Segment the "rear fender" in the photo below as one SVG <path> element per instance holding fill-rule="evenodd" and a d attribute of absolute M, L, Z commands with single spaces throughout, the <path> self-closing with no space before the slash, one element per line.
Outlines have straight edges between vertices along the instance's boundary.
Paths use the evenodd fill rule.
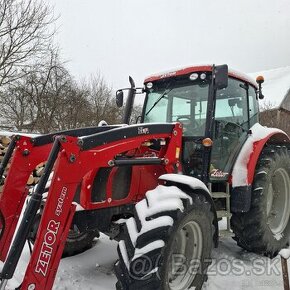
<path fill-rule="evenodd" d="M 211 206 L 211 211 L 213 212 L 214 216 L 214 224 L 215 228 L 214 241 L 215 247 L 218 247 L 218 222 L 217 215 L 214 202 L 208 189 L 206 185 L 200 180 L 196 178 L 188 176 L 177 174 L 164 174 L 159 177 L 159 180 L 165 182 L 167 186 L 175 186 L 190 195 L 198 194 L 202 194 L 210 204 Z"/>
<path fill-rule="evenodd" d="M 254 143 L 253 153 L 251 154 L 249 162 L 247 167 L 248 169 L 248 183 L 251 184 L 253 183 L 255 172 L 256 166 L 262 151 L 266 144 L 278 144 L 276 145 L 290 144 L 290 140 L 288 135 L 286 133 L 282 132 L 277 132 L 269 135 L 261 140 Z"/>
<path fill-rule="evenodd" d="M 232 212 L 246 212 L 250 209 L 251 201 L 251 192 L 252 186 L 254 179 L 256 166 L 262 152 L 266 144 L 270 144 L 285 145 L 290 144 L 290 140 L 288 135 L 280 129 L 264 127 L 257 123 L 250 129 L 251 133 L 243 146 L 235 163 L 233 168 L 232 175 L 232 185 L 231 204 L 231 208 Z"/>

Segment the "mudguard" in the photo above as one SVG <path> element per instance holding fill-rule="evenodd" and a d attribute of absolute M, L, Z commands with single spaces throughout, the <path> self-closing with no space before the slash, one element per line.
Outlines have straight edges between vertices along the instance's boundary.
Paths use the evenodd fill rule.
<path fill-rule="evenodd" d="M 256 123 L 249 131 L 249 135 L 240 152 L 237 158 L 233 168 L 232 175 L 232 184 L 231 207 L 232 212 L 246 212 L 250 209 L 251 199 L 251 191 L 255 173 L 255 169 L 260 156 L 262 151 L 266 144 L 266 143 L 270 144 L 285 145 L 290 145 L 290 140 L 288 135 L 283 131 L 279 129 L 275 128 L 268 128 Z"/>

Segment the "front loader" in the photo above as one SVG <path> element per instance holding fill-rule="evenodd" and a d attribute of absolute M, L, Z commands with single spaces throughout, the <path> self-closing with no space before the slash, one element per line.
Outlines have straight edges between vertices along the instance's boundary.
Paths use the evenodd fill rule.
<path fill-rule="evenodd" d="M 32 253 L 30 262 L 20 289 L 27 289 L 32 286 L 38 289 L 51 289 L 66 240 L 70 228 L 76 205 L 72 203 L 77 189 L 81 183 L 83 193 L 80 197 L 80 205 L 90 213 L 96 209 L 118 207 L 118 214 L 122 213 L 121 205 L 128 206 L 140 198 L 137 193 L 139 184 L 132 185 L 131 193 L 124 199 L 118 198 L 113 191 L 108 191 L 102 201 L 95 201 L 90 189 L 94 182 L 90 177 L 93 171 L 97 171 L 101 168 L 110 168 L 135 165 L 133 176 L 140 179 L 140 168 L 145 165 L 157 166 L 156 173 L 174 172 L 173 167 L 178 157 L 175 152 L 181 145 L 181 129 L 179 125 L 165 124 L 161 126 L 152 124 L 147 128 L 148 132 L 140 132 L 140 126 L 113 127 L 102 127 L 85 129 L 80 132 L 61 132 L 67 135 L 58 134 L 53 137 L 55 142 L 51 143 L 52 135 L 33 138 L 21 136 L 14 136 L 3 164 L 3 168 L 7 164 L 9 157 L 9 152 L 14 152 L 1 197 L 2 230 L 1 235 L 1 260 L 6 260 L 1 275 L 3 288 L 8 279 L 12 278 L 13 274 L 37 212 L 39 210 L 46 183 L 53 169 L 54 172 Z M 30 173 L 43 160 L 47 160 L 44 172 L 35 190 L 30 198 L 12 245 L 11 244 L 17 221 L 27 194 L 25 186 Z M 160 143 L 160 148 L 150 155 L 143 155 L 151 139 Z M 68 135 L 82 135 L 88 135 L 84 137 L 73 137 Z M 137 157 L 132 156 L 130 152 L 137 154 Z M 122 211 L 129 211 L 125 207 Z M 144 184 L 145 191 L 148 185 Z M 10 245 L 11 247 L 7 256 Z"/>
<path fill-rule="evenodd" d="M 4 263 L 1 275 L 1 290 L 13 276 L 26 240 L 35 232 L 33 248 L 23 281 L 18 289 L 51 289 L 72 226 L 80 231 L 101 232 L 119 241 L 118 249 L 119 259 L 116 263 L 117 289 L 177 289 L 184 290 L 193 287 L 200 290 L 206 278 L 206 271 L 211 262 L 211 249 L 218 246 L 218 236 L 232 236 L 243 249 L 272 257 L 282 248 L 289 245 L 290 221 L 290 144 L 289 138 L 282 130 L 265 128 L 258 124 L 258 98 L 263 98 L 261 86 L 262 78 L 258 78 L 258 85 L 246 76 L 228 70 L 227 65 L 217 66 L 195 66 L 151 76 L 144 81 L 144 88 L 138 89 L 131 78 L 124 116 L 124 125 L 79 129 L 35 137 L 14 136 L 0 167 L 1 176 L 9 161 L 10 165 L 0 198 L 1 227 L 0 246 L 0 258 Z M 16 231 L 17 224 L 27 196 L 27 179 L 36 166 L 46 160 L 45 170 L 31 196 Z M 138 92 L 146 93 L 140 124 L 126 125 L 130 120 L 135 97 Z M 219 232 L 218 221 L 224 218 L 227 222 L 227 229 Z M 117 106 L 123 106 L 123 89 L 117 92 Z M 45 186 L 52 175 L 47 196 L 44 201 Z"/>

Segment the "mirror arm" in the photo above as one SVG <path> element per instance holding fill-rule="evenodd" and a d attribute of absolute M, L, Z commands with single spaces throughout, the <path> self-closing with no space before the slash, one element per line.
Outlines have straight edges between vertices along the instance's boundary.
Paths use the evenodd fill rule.
<path fill-rule="evenodd" d="M 264 96 L 262 92 L 262 85 L 260 82 L 258 85 L 258 91 L 257 89 L 258 94 L 258 98 L 260 99 L 264 99 Z"/>
<path fill-rule="evenodd" d="M 262 93 L 262 83 L 264 83 L 264 77 L 260 75 L 260 77 L 259 75 L 256 79 L 256 83 L 257 81 L 258 87 L 257 94 L 259 99 L 263 99 L 264 97 L 264 95 Z"/>

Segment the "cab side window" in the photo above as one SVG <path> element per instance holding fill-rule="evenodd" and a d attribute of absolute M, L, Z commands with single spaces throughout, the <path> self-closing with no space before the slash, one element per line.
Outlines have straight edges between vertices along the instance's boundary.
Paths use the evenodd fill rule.
<path fill-rule="evenodd" d="M 217 92 L 216 106 L 216 110 L 215 119 L 220 120 L 226 122 L 231 122 L 239 125 L 244 127 L 248 121 L 247 104 L 247 89 L 244 83 L 235 79 L 231 78 L 229 80 L 228 87 L 222 90 Z"/>
<path fill-rule="evenodd" d="M 259 122 L 258 114 L 259 112 L 258 108 L 258 104 L 256 90 L 251 86 L 249 86 L 249 92 L 248 90 L 249 98 L 249 109 L 250 121 L 249 119 L 250 127 L 252 127 L 255 123 Z"/>

